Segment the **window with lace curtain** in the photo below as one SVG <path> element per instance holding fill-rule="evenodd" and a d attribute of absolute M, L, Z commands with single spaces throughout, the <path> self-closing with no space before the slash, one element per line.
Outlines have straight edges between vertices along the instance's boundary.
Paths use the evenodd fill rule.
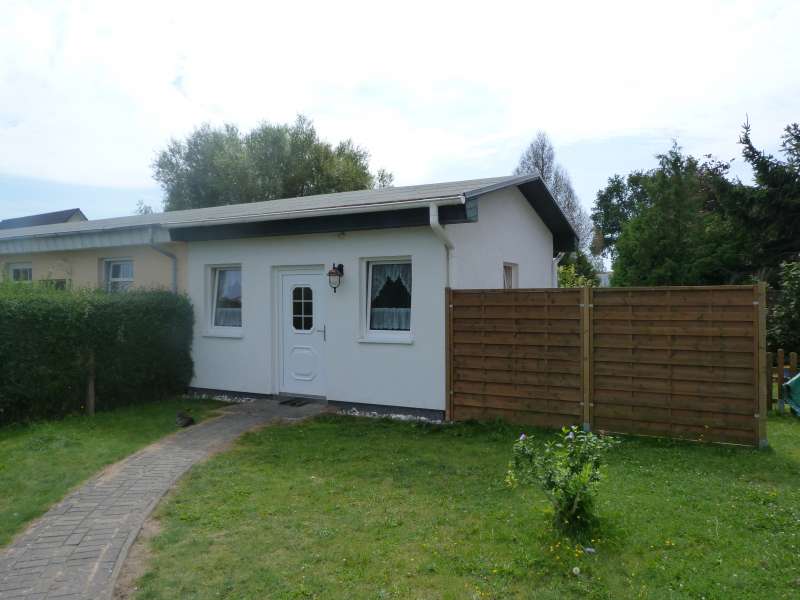
<path fill-rule="evenodd" d="M 370 332 L 411 332 L 411 323 L 412 270 L 410 261 L 374 261 L 367 263 L 367 327 Z"/>

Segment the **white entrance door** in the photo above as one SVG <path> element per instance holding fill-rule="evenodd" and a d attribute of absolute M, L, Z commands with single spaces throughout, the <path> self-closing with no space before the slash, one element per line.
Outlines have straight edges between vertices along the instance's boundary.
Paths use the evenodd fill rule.
<path fill-rule="evenodd" d="M 323 361 L 325 337 L 324 293 L 326 288 L 322 273 L 310 271 L 306 272 L 281 273 L 281 292 L 280 329 L 282 333 L 282 357 L 281 392 L 292 394 L 322 396 L 326 393 Z"/>

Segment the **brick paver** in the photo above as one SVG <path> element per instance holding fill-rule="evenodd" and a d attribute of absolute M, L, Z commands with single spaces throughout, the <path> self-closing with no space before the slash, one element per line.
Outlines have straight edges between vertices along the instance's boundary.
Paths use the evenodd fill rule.
<path fill-rule="evenodd" d="M 301 406 L 282 405 L 276 400 L 258 400 L 251 403 L 235 405 L 225 410 L 224 415 L 181 431 L 142 450 L 105 470 L 53 507 L 8 547 L 0 552 L 0 600 L 56 599 L 61 600 L 110 598 L 119 569 L 144 522 L 165 492 L 194 464 L 202 460 L 246 431 L 275 419 L 296 419 L 319 413 L 325 406 L 311 403 Z"/>

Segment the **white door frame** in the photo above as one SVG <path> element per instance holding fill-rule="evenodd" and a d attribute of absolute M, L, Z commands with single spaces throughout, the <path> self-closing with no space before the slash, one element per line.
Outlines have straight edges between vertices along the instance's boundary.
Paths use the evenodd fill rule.
<path fill-rule="evenodd" d="M 318 399 L 327 399 L 326 394 L 320 395 L 306 395 L 283 391 L 282 386 L 284 370 L 284 355 L 285 351 L 283 321 L 284 300 L 283 289 L 283 275 L 297 275 L 318 274 L 324 277 L 325 273 L 325 264 L 313 264 L 311 265 L 284 265 L 272 267 L 273 275 L 272 279 L 273 283 L 272 304 L 273 355 L 278 359 L 272 362 L 274 387 L 274 395 L 303 396 Z M 321 358 L 323 362 L 323 370 L 327 365 L 323 344 L 323 352 Z"/>

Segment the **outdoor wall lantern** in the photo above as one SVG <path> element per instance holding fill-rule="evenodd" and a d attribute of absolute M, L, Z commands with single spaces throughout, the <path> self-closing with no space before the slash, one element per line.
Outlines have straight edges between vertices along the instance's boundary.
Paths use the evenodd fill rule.
<path fill-rule="evenodd" d="M 340 286 L 343 275 L 343 264 L 338 264 L 338 265 L 334 262 L 331 268 L 328 273 L 329 283 L 330 286 L 333 290 L 335 294 L 337 289 Z"/>

